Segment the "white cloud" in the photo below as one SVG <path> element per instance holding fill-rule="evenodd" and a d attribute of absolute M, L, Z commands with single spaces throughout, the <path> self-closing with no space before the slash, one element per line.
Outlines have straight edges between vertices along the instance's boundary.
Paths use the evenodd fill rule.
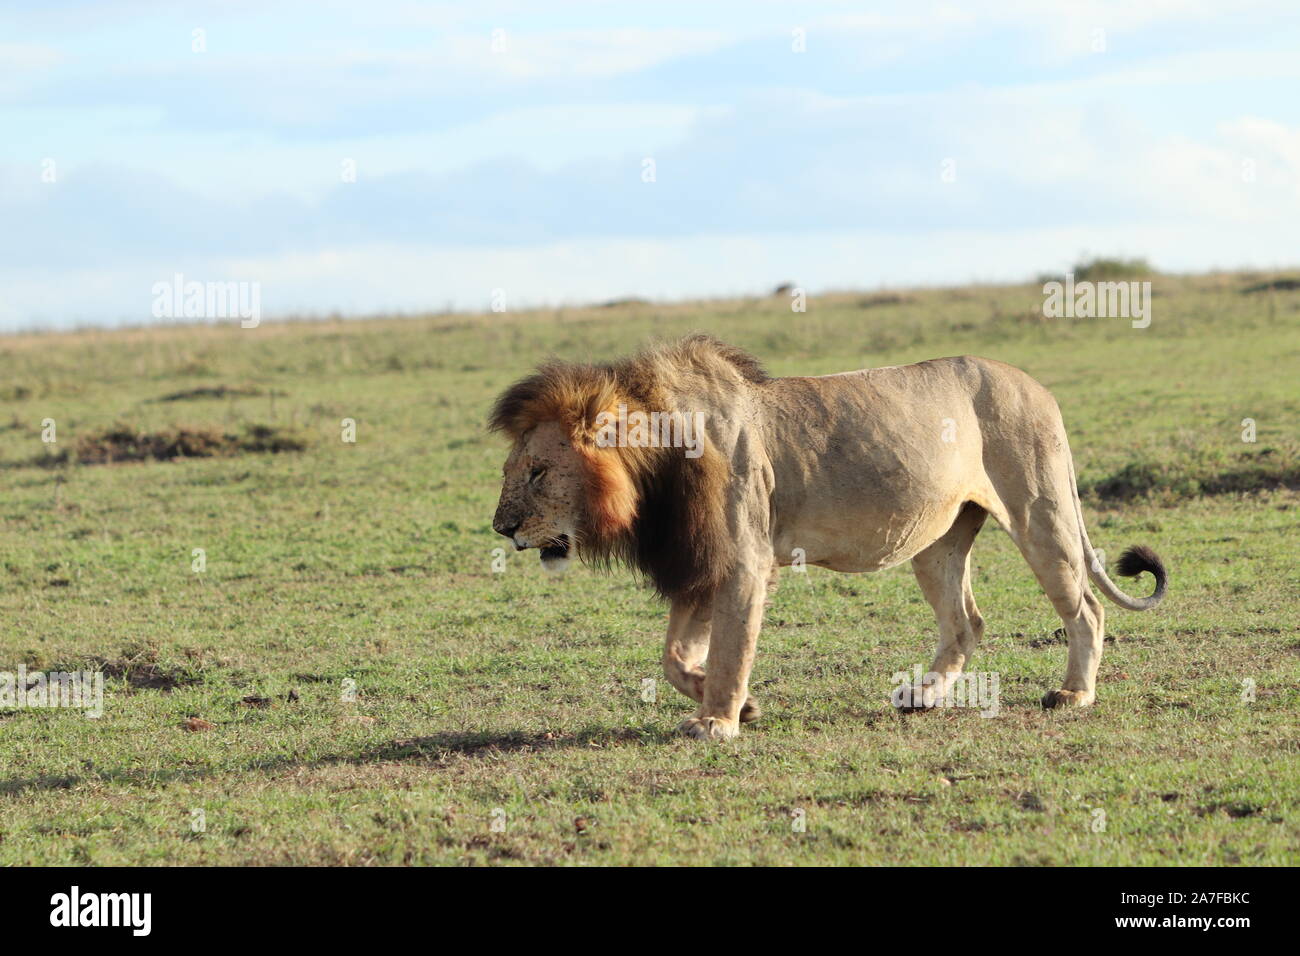
<path fill-rule="evenodd" d="M 384 68 L 392 75 L 459 76 L 467 79 L 487 77 L 520 81 L 550 77 L 608 77 L 640 71 L 678 57 L 711 52 L 737 39 L 735 35 L 717 31 L 627 28 L 622 29 L 532 30 L 504 25 L 474 33 L 432 34 L 428 49 L 356 49 L 343 51 L 333 58 L 312 58 L 299 61 L 326 68 L 333 62 L 348 67 Z"/>
<path fill-rule="evenodd" d="M 0 70 L 9 71 L 32 71 L 49 68 L 58 64 L 65 59 L 64 55 L 55 48 L 38 44 L 26 44 L 0 43 Z"/>
<path fill-rule="evenodd" d="M 46 71 L 52 69 L 65 61 L 64 55 L 55 48 L 40 44 L 0 43 L 0 103 L 5 99 L 17 99 Z"/>
<path fill-rule="evenodd" d="M 517 80 L 553 76 L 604 77 L 637 72 L 678 57 L 710 52 L 728 43 L 730 37 L 719 32 L 666 29 L 599 29 L 516 33 L 502 28 L 502 52 L 492 52 L 490 36 L 459 36 L 455 44 L 459 64 L 493 71 L 501 71 Z"/>
<path fill-rule="evenodd" d="M 1245 182 L 1251 177 L 1265 187 L 1289 192 L 1300 201 L 1300 128 L 1291 128 L 1272 120 L 1254 116 L 1245 116 L 1238 119 L 1220 124 L 1218 130 L 1225 139 L 1235 147 L 1234 164 L 1241 179 Z M 1270 202 L 1270 209 L 1276 213 L 1295 217 L 1296 209 L 1284 206 L 1280 208 Z"/>

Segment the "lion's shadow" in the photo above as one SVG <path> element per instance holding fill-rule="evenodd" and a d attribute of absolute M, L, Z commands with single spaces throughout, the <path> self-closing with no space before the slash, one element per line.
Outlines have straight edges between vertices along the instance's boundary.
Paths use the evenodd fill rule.
<path fill-rule="evenodd" d="M 542 753 L 559 750 L 609 746 L 624 743 L 665 744 L 682 738 L 666 729 L 621 727 L 613 728 L 590 727 L 572 734 L 546 734 L 521 731 L 453 731 L 412 738 L 401 738 L 349 752 L 343 752 L 305 759 L 292 754 L 250 761 L 240 766 L 201 768 L 147 769 L 127 768 L 103 769 L 91 767 L 81 774 L 44 774 L 27 777 L 13 777 L 0 780 L 0 794 L 10 796 L 33 792 L 71 789 L 79 785 L 96 782 L 136 785 L 196 781 L 229 773 L 269 771 L 292 768 L 312 769 L 347 764 L 359 765 L 398 761 L 422 761 L 435 766 L 456 755 L 474 757 L 511 753 Z"/>

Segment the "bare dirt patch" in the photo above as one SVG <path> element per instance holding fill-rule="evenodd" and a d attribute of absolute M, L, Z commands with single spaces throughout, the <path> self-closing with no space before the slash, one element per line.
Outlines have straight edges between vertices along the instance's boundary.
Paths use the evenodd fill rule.
<path fill-rule="evenodd" d="M 92 658 L 91 663 L 101 671 L 107 679 L 124 679 L 130 687 L 137 689 L 159 690 L 169 692 L 179 687 L 201 683 L 201 679 L 193 674 L 182 669 L 165 667 L 153 659 L 136 657 L 114 659 Z"/>
<path fill-rule="evenodd" d="M 37 460 L 40 465 L 64 464 L 70 461 L 82 464 L 104 464 L 155 460 L 164 461 L 192 458 L 229 457 L 247 453 L 276 453 L 302 451 L 309 443 L 303 434 L 278 426 L 259 424 L 246 425 L 240 433 L 228 433 L 214 426 L 172 426 L 151 433 L 126 424 L 118 424 L 102 430 L 78 436 L 71 450 Z"/>
<path fill-rule="evenodd" d="M 288 393 L 280 391 L 267 391 L 255 386 L 228 386 L 223 384 L 218 386 L 204 386 L 179 391 L 148 400 L 152 403 L 163 403 L 243 397 L 257 397 L 271 395 L 282 397 Z"/>

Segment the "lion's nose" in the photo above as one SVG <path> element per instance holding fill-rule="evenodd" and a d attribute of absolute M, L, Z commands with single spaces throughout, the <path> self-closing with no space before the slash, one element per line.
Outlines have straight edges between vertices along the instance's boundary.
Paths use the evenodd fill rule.
<path fill-rule="evenodd" d="M 515 522 L 509 525 L 504 521 L 496 520 L 493 525 L 495 531 L 500 534 L 512 539 L 520 526 L 521 522 Z"/>

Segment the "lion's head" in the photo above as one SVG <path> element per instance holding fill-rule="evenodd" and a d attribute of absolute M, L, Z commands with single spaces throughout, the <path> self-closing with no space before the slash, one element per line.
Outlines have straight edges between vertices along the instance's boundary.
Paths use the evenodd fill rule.
<path fill-rule="evenodd" d="M 572 435 L 556 420 L 536 424 L 514 442 L 503 469 L 503 487 L 493 522 L 493 530 L 510 538 L 517 550 L 540 548 L 542 564 L 549 570 L 559 571 L 565 567 L 580 530 L 588 526 L 585 466 Z"/>
<path fill-rule="evenodd" d="M 630 530 L 639 506 L 634 474 L 648 465 L 628 449 L 599 446 L 596 439 L 598 416 L 627 399 L 605 371 L 584 366 L 548 365 L 533 376 L 515 384 L 498 400 L 490 425 L 515 439 L 503 470 L 504 484 L 493 524 L 495 531 L 511 538 L 517 549 L 540 548 L 543 565 L 552 571 L 565 568 L 571 549 L 580 543 L 587 549 L 599 551 Z"/>
<path fill-rule="evenodd" d="M 725 493 L 730 475 L 726 462 L 704 436 L 692 457 L 678 447 L 638 447 L 599 441 L 601 421 L 624 411 L 682 411 L 695 402 L 691 391 L 705 382 L 714 402 L 719 388 L 765 378 L 757 363 L 745 353 L 699 335 L 611 365 L 548 364 L 503 392 L 492 411 L 490 426 L 513 440 L 504 470 L 504 484 L 492 528 L 511 539 L 517 549 L 540 548 L 543 565 L 555 571 L 565 566 L 572 550 L 601 564 L 617 559 L 643 571 L 662 595 L 694 601 L 708 598 L 732 565 L 734 545 L 727 530 Z"/>

